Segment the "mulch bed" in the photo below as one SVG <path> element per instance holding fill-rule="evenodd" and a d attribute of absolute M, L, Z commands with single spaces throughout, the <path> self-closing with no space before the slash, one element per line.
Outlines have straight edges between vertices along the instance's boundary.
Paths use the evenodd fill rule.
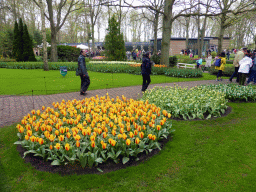
<path fill-rule="evenodd" d="M 94 167 L 90 168 L 88 167 L 82 168 L 79 163 L 79 162 L 73 165 L 69 164 L 68 165 L 52 166 L 51 163 L 53 161 L 44 161 L 42 157 L 37 156 L 33 156 L 33 154 L 27 154 L 25 158 L 24 159 L 25 163 L 30 163 L 36 170 L 46 172 L 54 173 L 58 173 L 61 175 L 70 175 L 75 174 L 79 175 L 86 174 L 103 174 L 96 168 L 100 168 L 103 172 L 104 173 L 106 173 L 114 171 L 121 169 L 125 169 L 126 167 L 135 166 L 149 159 L 153 156 L 159 153 L 160 151 L 159 149 L 155 149 L 150 153 L 148 153 L 148 155 L 144 152 L 139 154 L 138 156 L 139 160 L 135 162 L 135 158 L 131 160 L 131 156 L 130 159 L 126 164 L 122 164 L 122 162 L 117 163 L 117 164 L 112 161 L 109 161 L 105 163 L 99 164 L 98 167 Z M 17 145 L 17 150 L 22 158 L 23 158 L 23 154 L 27 151 L 21 145 Z M 160 141 L 159 142 L 161 146 L 161 149 L 163 149 L 164 145 L 172 139 L 172 135 L 167 138 Z"/>
<path fill-rule="evenodd" d="M 41 171 L 53 173 L 58 173 L 61 175 L 68 175 L 75 174 L 79 175 L 86 174 L 101 174 L 101 173 L 97 168 L 101 169 L 104 173 L 106 173 L 114 171 L 121 169 L 125 169 L 126 167 L 135 166 L 149 159 L 153 156 L 159 153 L 161 151 L 158 149 L 154 149 L 152 152 L 147 154 L 144 152 L 138 155 L 139 159 L 138 161 L 135 161 L 135 158 L 130 157 L 130 159 L 126 164 L 122 164 L 122 162 L 117 163 L 117 164 L 111 161 L 108 161 L 104 163 L 98 165 L 98 167 L 94 167 L 90 168 L 88 167 L 82 168 L 79 163 L 79 162 L 74 164 L 74 165 L 69 164 L 67 165 L 53 166 L 51 165 L 51 161 L 44 161 L 42 157 L 34 156 L 32 155 L 34 154 L 28 154 L 24 159 L 25 163 L 30 163 L 36 170 Z M 17 149 L 21 157 L 23 158 L 23 154 L 27 151 L 21 145 L 17 145 Z M 159 142 L 161 146 L 162 150 L 164 146 L 168 141 L 171 141 L 172 137 L 173 136 L 169 136 L 168 139 L 164 139 L 160 141 Z M 227 116 L 232 110 L 232 109 L 229 105 L 228 107 L 224 114 L 221 114 L 221 117 Z M 171 120 L 172 119 L 180 121 L 184 121 L 184 119 L 178 118 L 173 118 L 172 116 Z M 203 120 L 197 118 L 190 121 L 201 120 Z M 217 117 L 213 117 L 210 119 L 215 119 L 219 117 Z M 208 117 L 206 113 L 205 118 Z"/>

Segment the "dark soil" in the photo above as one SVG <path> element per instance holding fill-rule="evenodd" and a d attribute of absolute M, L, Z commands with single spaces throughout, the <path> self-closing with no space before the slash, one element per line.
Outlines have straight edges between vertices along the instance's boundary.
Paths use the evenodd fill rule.
<path fill-rule="evenodd" d="M 122 164 L 122 162 L 120 162 L 116 164 L 115 163 L 111 161 L 100 164 L 96 167 L 89 168 L 89 167 L 82 168 L 79 162 L 75 163 L 74 165 L 68 164 L 69 165 L 52 166 L 51 163 L 53 161 L 44 161 L 42 157 L 34 156 L 31 153 L 26 155 L 24 159 L 25 163 L 30 163 L 36 170 L 41 171 L 53 173 L 58 173 L 61 175 L 68 175 L 75 174 L 79 175 L 86 174 L 101 174 L 101 173 L 97 168 L 101 169 L 104 173 L 115 171 L 121 169 L 125 169 L 126 167 L 135 166 L 149 159 L 153 156 L 159 153 L 160 151 L 159 149 L 155 149 L 150 153 L 146 154 L 145 152 L 138 155 L 139 160 L 135 162 L 135 157 L 134 159 L 130 159 L 126 164 Z M 17 145 L 17 149 L 21 157 L 23 158 L 23 154 L 27 151 L 21 145 Z M 164 139 L 160 141 L 159 142 L 162 150 L 164 146 L 169 140 L 170 142 L 172 137 L 171 137 L 170 135 L 168 139 Z"/>
<path fill-rule="evenodd" d="M 150 153 L 146 154 L 145 152 L 138 155 L 139 160 L 135 162 L 135 157 L 134 159 L 130 159 L 126 164 L 122 164 L 122 162 L 120 162 L 116 164 L 114 162 L 110 161 L 100 164 L 96 167 L 89 168 L 89 167 L 82 168 L 80 164 L 78 162 L 73 165 L 69 164 L 67 165 L 53 166 L 51 165 L 51 161 L 44 161 L 42 157 L 34 156 L 32 155 L 34 154 L 28 154 L 24 159 L 25 163 L 30 163 L 36 170 L 53 173 L 58 173 L 62 175 L 68 175 L 75 174 L 79 175 L 86 174 L 101 174 L 101 173 L 97 168 L 101 169 L 104 173 L 115 171 L 121 169 L 125 169 L 126 167 L 135 166 L 149 159 L 153 156 L 159 153 L 160 149 L 155 149 Z M 23 154 L 27 151 L 21 145 L 17 145 L 17 149 L 21 157 L 23 158 Z M 162 149 L 167 142 L 171 140 L 171 136 L 168 137 L 170 138 L 159 141 L 161 148 Z M 227 116 L 231 111 L 233 109 L 230 107 L 228 107 L 224 114 L 221 114 L 221 117 Z M 170 119 L 179 120 L 183 120 L 185 119 L 177 118 L 173 118 L 173 117 Z M 202 120 L 197 118 L 190 121 L 200 120 Z M 213 117 L 210 119 L 215 119 L 219 117 Z M 205 114 L 205 118 L 209 115 Z"/>

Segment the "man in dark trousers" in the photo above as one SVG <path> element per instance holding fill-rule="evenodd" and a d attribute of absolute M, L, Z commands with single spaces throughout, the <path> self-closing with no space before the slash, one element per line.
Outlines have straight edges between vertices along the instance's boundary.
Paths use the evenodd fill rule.
<path fill-rule="evenodd" d="M 85 60 L 86 52 L 83 50 L 80 51 L 80 56 L 78 58 L 78 68 L 80 72 L 79 74 L 81 79 L 81 86 L 80 95 L 86 95 L 86 92 L 90 84 L 90 79 L 86 68 L 86 64 Z"/>
<path fill-rule="evenodd" d="M 152 62 L 150 60 L 150 54 L 151 53 L 147 52 L 143 55 L 141 69 L 141 72 L 143 79 L 142 91 L 144 92 L 147 88 L 151 81 L 150 77 L 151 71 Z"/>

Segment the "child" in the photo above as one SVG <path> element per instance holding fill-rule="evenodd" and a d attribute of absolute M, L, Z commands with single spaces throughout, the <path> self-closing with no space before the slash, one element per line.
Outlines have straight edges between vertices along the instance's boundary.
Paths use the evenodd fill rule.
<path fill-rule="evenodd" d="M 226 52 L 222 52 L 219 56 L 218 60 L 219 59 L 221 59 L 221 64 L 218 68 L 218 66 L 214 66 L 216 67 L 214 68 L 218 70 L 217 77 L 216 81 L 222 81 L 222 77 L 221 79 L 222 75 L 222 73 L 224 70 L 226 62 L 225 53 Z M 221 77 L 220 78 L 220 79 L 217 78 Z"/>
<path fill-rule="evenodd" d="M 196 63 L 197 63 L 197 69 L 201 67 L 199 66 L 202 65 L 202 58 L 199 57 Z"/>

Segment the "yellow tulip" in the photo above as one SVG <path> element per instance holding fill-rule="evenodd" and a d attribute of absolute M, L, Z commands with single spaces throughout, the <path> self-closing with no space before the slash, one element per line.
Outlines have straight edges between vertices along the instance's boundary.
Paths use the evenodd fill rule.
<path fill-rule="evenodd" d="M 72 136 L 71 135 L 68 131 L 66 135 L 68 139 Z"/>
<path fill-rule="evenodd" d="M 92 148 L 95 148 L 95 142 L 93 141 L 91 141 L 91 144 Z"/>
<path fill-rule="evenodd" d="M 36 140 L 36 138 L 37 137 L 34 136 L 30 137 L 30 140 L 33 142 L 37 141 Z"/>
<path fill-rule="evenodd" d="M 60 148 L 60 143 L 56 143 L 55 147 L 58 151 Z"/>
<path fill-rule="evenodd" d="M 65 150 L 68 151 L 69 151 L 70 147 L 70 146 L 67 142 L 65 145 Z"/>
<path fill-rule="evenodd" d="M 59 141 L 64 141 L 64 135 L 61 135 L 57 138 L 59 138 Z"/>
<path fill-rule="evenodd" d="M 136 138 L 135 141 L 136 144 L 139 144 L 140 142 L 139 138 Z"/>
<path fill-rule="evenodd" d="M 130 139 L 127 139 L 126 141 L 126 145 L 128 145 L 128 147 L 131 143 Z"/>
<path fill-rule="evenodd" d="M 106 149 L 107 145 L 107 144 L 103 142 L 102 145 L 102 149 Z"/>
<path fill-rule="evenodd" d="M 82 138 L 78 135 L 76 135 L 75 138 L 76 141 L 78 141 Z"/>
<path fill-rule="evenodd" d="M 56 139 L 55 138 L 52 134 L 47 138 L 52 142 Z"/>
<path fill-rule="evenodd" d="M 41 138 L 39 138 L 38 142 L 41 146 L 44 142 L 45 141 Z"/>
<path fill-rule="evenodd" d="M 144 132 L 140 132 L 139 135 L 141 139 L 144 137 Z"/>
<path fill-rule="evenodd" d="M 27 134 L 25 137 L 26 140 L 29 140 L 29 136 Z"/>

